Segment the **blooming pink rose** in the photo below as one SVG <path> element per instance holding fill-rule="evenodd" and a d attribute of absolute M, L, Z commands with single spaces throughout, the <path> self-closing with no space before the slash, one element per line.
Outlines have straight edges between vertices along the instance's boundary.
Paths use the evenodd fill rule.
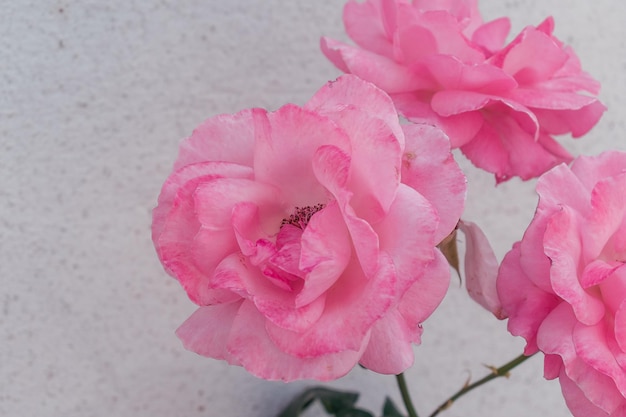
<path fill-rule="evenodd" d="M 304 107 L 287 105 L 274 112 L 256 109 L 210 118 L 182 143 L 174 171 L 164 184 L 153 219 L 153 241 L 165 269 L 180 281 L 191 299 L 201 307 L 176 331 L 187 349 L 243 367 L 260 378 L 284 380 L 308 379 L 329 380 L 344 375 L 358 363 L 379 373 L 400 373 L 413 363 L 412 343 L 420 343 L 421 325 L 441 301 L 449 283 L 449 268 L 435 245 L 453 230 L 464 206 L 465 178 L 450 155 L 447 137 L 434 127 L 400 126 L 392 101 L 383 91 L 351 75 L 325 85 Z"/>
<path fill-rule="evenodd" d="M 599 84 L 583 71 L 573 51 L 552 36 L 553 22 L 550 18 L 536 28 L 528 27 L 511 43 L 503 47 L 511 25 L 506 17 L 483 24 L 475 0 L 450 0 L 446 1 L 370 0 L 360 4 L 352 0 L 345 5 L 344 22 L 347 33 L 358 46 L 352 46 L 326 38 L 321 39 L 321 50 L 338 68 L 372 82 L 390 94 L 401 114 L 414 122 L 434 124 L 445 130 L 453 148 L 459 148 L 477 166 L 495 174 L 498 183 L 516 175 L 526 180 L 535 177 L 561 162 L 571 161 L 571 155 L 554 140 L 551 135 L 570 133 L 575 137 L 583 135 L 596 123 L 605 108 L 595 97 L 579 94 L 583 90 L 597 95 Z"/>
<path fill-rule="evenodd" d="M 570 167 L 559 165 L 540 178 L 536 187 L 540 198 L 535 216 L 524 236 L 505 257 L 498 274 L 497 289 L 504 313 L 509 316 L 508 328 L 512 334 L 523 336 L 527 342 L 525 354 L 529 355 L 539 351 L 545 353 L 545 377 L 551 379 L 559 377 L 566 402 L 576 417 L 626 416 L 626 269 L 624 265 L 626 258 L 626 153 L 613 151 L 594 157 L 579 157 Z"/>

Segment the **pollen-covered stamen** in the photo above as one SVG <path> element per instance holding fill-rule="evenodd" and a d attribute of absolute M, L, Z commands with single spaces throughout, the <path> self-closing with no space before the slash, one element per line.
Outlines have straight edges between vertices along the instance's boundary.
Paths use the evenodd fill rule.
<path fill-rule="evenodd" d="M 289 224 L 297 227 L 304 230 L 313 215 L 324 208 L 327 205 L 320 203 L 313 206 L 295 207 L 295 212 L 288 217 L 282 220 L 281 224 L 281 228 L 285 225 Z"/>

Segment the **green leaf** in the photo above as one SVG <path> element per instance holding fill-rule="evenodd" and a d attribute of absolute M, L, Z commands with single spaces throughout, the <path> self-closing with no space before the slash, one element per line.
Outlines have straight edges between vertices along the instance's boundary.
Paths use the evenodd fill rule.
<path fill-rule="evenodd" d="M 340 412 L 352 409 L 358 398 L 359 393 L 349 392 L 337 391 L 321 387 L 313 387 L 306 390 L 292 400 L 282 412 L 276 417 L 298 417 L 314 400 L 319 399 L 327 412 L 336 415 Z"/>
<path fill-rule="evenodd" d="M 371 413 L 365 410 L 356 408 L 351 408 L 353 409 L 344 410 L 335 415 L 337 416 L 335 417 L 373 417 L 375 416 Z"/>
<path fill-rule="evenodd" d="M 385 402 L 383 408 L 383 417 L 404 417 L 400 412 L 393 402 L 389 397 L 386 397 Z"/>
<path fill-rule="evenodd" d="M 360 394 L 353 392 L 336 391 L 324 388 L 319 388 L 317 392 L 317 396 L 328 413 L 333 414 L 337 414 L 344 410 L 352 409 Z"/>

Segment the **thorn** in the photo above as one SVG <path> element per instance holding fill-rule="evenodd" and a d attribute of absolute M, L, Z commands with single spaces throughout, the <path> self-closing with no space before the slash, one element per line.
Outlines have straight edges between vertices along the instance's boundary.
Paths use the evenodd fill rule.
<path fill-rule="evenodd" d="M 502 376 L 508 379 L 510 377 L 510 373 L 508 372 L 504 373 L 500 373 L 499 369 L 493 366 L 492 366 L 484 364 L 482 365 L 484 366 L 490 370 L 491 370 L 492 373 L 497 376 Z"/>
<path fill-rule="evenodd" d="M 471 381 L 471 375 L 468 375 L 468 376 L 464 384 L 463 385 L 463 389 L 467 388 L 470 385 Z"/>

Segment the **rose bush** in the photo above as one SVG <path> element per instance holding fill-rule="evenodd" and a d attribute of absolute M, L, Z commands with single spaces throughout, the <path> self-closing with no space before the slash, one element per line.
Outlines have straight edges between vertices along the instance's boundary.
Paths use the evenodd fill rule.
<path fill-rule="evenodd" d="M 176 331 L 186 347 L 194 352 L 242 366 L 260 378 L 290 381 L 307 378 L 326 380 L 341 377 L 358 363 L 377 372 L 397 374 L 405 370 L 413 362 L 412 343 L 420 343 L 422 323 L 439 304 L 449 284 L 449 266 L 435 246 L 454 229 L 463 209 L 466 180 L 450 154 L 448 140 L 440 130 L 430 126 L 401 126 L 390 98 L 378 88 L 353 76 L 345 76 L 324 86 L 305 106 L 287 105 L 274 112 L 256 109 L 210 118 L 183 142 L 171 176 L 166 180 L 153 215 L 153 241 L 164 268 L 180 282 L 192 300 L 201 307 Z"/>
<path fill-rule="evenodd" d="M 535 216 L 523 237 L 504 258 L 498 274 L 497 289 L 504 313 L 509 316 L 508 327 L 512 334 L 523 336 L 527 342 L 525 354 L 529 355 L 539 351 L 545 353 L 545 376 L 550 379 L 558 377 L 568 406 L 577 417 L 626 416 L 626 269 L 624 265 L 626 258 L 626 153 L 611 151 L 596 157 L 580 157 L 569 167 L 561 164 L 539 178 L 537 189 L 540 198 Z"/>
<path fill-rule="evenodd" d="M 372 82 L 390 94 L 400 113 L 411 121 L 434 124 L 445 130 L 453 148 L 459 148 L 477 166 L 495 174 L 498 182 L 517 176 L 526 179 L 536 177 L 559 163 L 571 161 L 572 157 L 551 135 L 570 133 L 575 137 L 582 136 L 597 123 L 605 108 L 595 97 L 578 93 L 582 90 L 596 96 L 600 85 L 583 71 L 574 52 L 553 36 L 553 22 L 551 17 L 537 27 L 528 27 L 509 44 L 504 46 L 510 27 L 509 19 L 503 18 L 484 23 L 478 11 L 477 0 L 428 1 L 424 0 L 368 0 L 362 3 L 351 0 L 345 5 L 343 17 L 346 31 L 357 47 L 323 37 L 320 46 L 326 57 L 340 69 Z"/>

